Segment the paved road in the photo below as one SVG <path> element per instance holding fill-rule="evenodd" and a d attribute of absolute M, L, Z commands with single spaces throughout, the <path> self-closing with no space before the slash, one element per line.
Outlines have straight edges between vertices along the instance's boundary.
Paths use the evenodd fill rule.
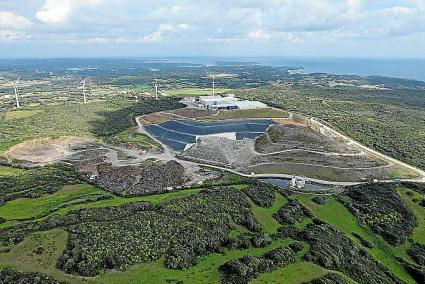
<path fill-rule="evenodd" d="M 394 164 L 402 166 L 407 168 L 419 174 L 420 177 L 416 179 L 405 179 L 405 181 L 425 182 L 425 171 L 415 167 L 391 157 L 370 148 L 339 132 L 327 126 L 313 118 L 312 117 L 312 121 L 317 124 L 323 129 L 330 132 L 347 141 L 348 141 L 348 144 L 357 146 L 358 147 L 364 151 L 371 154 L 379 157 L 385 160 Z"/>

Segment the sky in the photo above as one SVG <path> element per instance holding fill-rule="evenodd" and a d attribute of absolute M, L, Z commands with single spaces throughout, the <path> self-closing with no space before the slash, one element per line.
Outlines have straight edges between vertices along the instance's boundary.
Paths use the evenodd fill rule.
<path fill-rule="evenodd" d="M 122 57 L 221 56 L 311 56 L 385 58 L 425 58 L 425 0 L 244 0 L 139 0 L 0 0 L 0 57 Z"/>

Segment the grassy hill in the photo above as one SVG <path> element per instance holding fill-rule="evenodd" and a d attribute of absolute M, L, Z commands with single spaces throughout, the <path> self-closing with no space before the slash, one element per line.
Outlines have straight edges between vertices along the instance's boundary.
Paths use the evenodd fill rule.
<path fill-rule="evenodd" d="M 398 279 L 408 283 L 415 283 L 414 275 L 409 272 L 409 267 L 421 268 L 412 258 L 411 246 L 416 243 L 424 245 L 425 212 L 421 202 L 425 199 L 424 192 L 411 185 L 394 186 L 386 185 L 375 189 L 377 196 L 391 190 L 394 194 L 397 204 L 386 212 L 369 209 L 370 216 L 379 216 L 386 225 L 387 232 L 407 218 L 396 214 L 412 214 L 417 222 L 405 230 L 408 238 L 403 244 L 395 245 L 386 238 L 386 231 L 376 231 L 371 223 L 353 214 L 348 204 L 355 202 L 348 193 L 321 197 L 321 203 L 313 194 L 295 194 L 257 182 L 225 175 L 224 179 L 232 180 L 233 186 L 220 186 L 220 180 L 204 189 L 197 188 L 145 197 L 125 198 L 116 196 L 97 198 L 109 194 L 101 189 L 84 183 L 64 186 L 54 193 L 45 193 L 35 199 L 21 198 L 6 202 L 0 209 L 0 217 L 4 218 L 0 230 L 0 265 L 21 272 L 42 273 L 58 280 L 79 284 L 83 279 L 89 283 L 209 283 L 217 283 L 223 280 L 224 268 L 249 256 L 268 264 L 268 268 L 253 267 L 248 274 L 239 274 L 238 270 L 232 272 L 236 280 L 259 283 L 303 283 L 335 272 L 350 283 L 370 283 L 369 266 L 377 270 L 378 279 Z M 142 232 L 153 230 L 155 238 L 170 234 L 171 240 L 177 241 L 176 246 L 159 242 L 155 247 L 150 247 L 151 255 L 146 258 L 143 241 L 150 238 L 144 233 L 132 236 L 133 241 L 127 243 L 126 238 L 139 221 L 138 214 L 145 219 L 167 217 L 174 221 L 163 227 L 143 227 Z M 312 234 L 313 230 L 326 228 L 330 225 L 340 237 L 330 241 L 335 248 L 328 257 L 339 261 L 335 262 L 322 262 L 314 257 L 318 244 L 328 242 Z M 66 271 L 66 266 L 57 265 L 58 259 L 62 259 L 71 239 L 74 245 L 81 243 L 81 255 L 73 259 L 81 265 L 72 273 Z M 133 246 L 134 238 L 142 242 L 132 248 L 139 257 L 120 255 L 121 250 L 114 252 L 112 240 L 105 236 L 114 232 L 109 230 L 118 230 L 120 246 Z M 339 242 L 348 243 L 354 251 L 367 256 L 364 263 L 351 264 L 349 259 L 338 259 L 339 249 L 344 249 Z M 289 263 L 274 262 L 266 257 L 269 252 L 286 247 L 294 253 Z M 102 249 L 93 247 L 89 251 L 83 246 L 93 234 L 97 235 L 98 245 L 102 244 Z M 89 276 L 81 269 L 91 261 L 96 268 Z M 116 255 L 115 268 L 122 271 L 110 271 L 111 265 L 107 255 Z M 17 172 L 7 172 L 7 177 L 19 177 L 25 169 Z M 182 265 L 184 269 L 171 266 L 171 259 Z M 137 209 L 140 202 L 147 202 L 145 209 Z M 206 239 L 210 240 L 211 247 L 204 247 Z M 86 230 L 90 232 L 88 236 L 79 234 Z M 363 185 L 365 190 L 376 185 Z M 201 218 L 192 225 L 193 218 Z M 81 263 L 80 256 L 88 260 Z M 365 280 L 355 279 L 357 274 Z M 384 216 L 401 216 L 392 219 Z M 196 237 L 205 241 L 196 242 Z M 205 232 L 202 226 L 209 226 Z M 368 206 L 366 200 L 362 206 Z"/>

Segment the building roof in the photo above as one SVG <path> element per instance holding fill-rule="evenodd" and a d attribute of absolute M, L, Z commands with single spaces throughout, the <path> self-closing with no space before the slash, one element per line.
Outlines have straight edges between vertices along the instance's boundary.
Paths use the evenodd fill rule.
<path fill-rule="evenodd" d="M 243 101 L 237 101 L 236 104 L 239 107 L 267 107 L 267 105 L 261 102 L 257 101 L 251 101 L 245 100 Z"/>

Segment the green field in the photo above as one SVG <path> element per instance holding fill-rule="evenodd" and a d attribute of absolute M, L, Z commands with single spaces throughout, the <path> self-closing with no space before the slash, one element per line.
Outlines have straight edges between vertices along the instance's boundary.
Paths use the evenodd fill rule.
<path fill-rule="evenodd" d="M 45 195 L 36 199 L 31 199 L 23 198 L 11 201 L 0 207 L 0 216 L 8 220 L 29 218 L 40 215 L 44 213 L 48 213 L 51 210 L 57 208 L 62 205 L 67 204 L 72 205 L 72 202 L 83 199 L 90 200 L 88 199 L 94 196 L 98 196 L 105 192 L 91 185 L 81 184 L 82 185 L 66 186 L 53 194 Z"/>
<path fill-rule="evenodd" d="M 272 283 L 279 284 L 284 283 L 299 284 L 310 281 L 313 279 L 326 275 L 329 271 L 323 268 L 312 263 L 308 262 L 299 261 L 299 262 L 294 263 L 268 274 L 264 274 L 260 276 L 252 281 L 253 284 L 261 284 Z"/>
<path fill-rule="evenodd" d="M 17 168 L 6 167 L 4 166 L 0 166 L 0 176 L 10 175 L 17 174 L 21 172 L 22 172 L 22 170 Z"/>
<path fill-rule="evenodd" d="M 0 225 L 1 228 L 19 222 L 15 219 L 38 218 L 43 218 L 43 214 L 56 214 L 63 215 L 71 210 L 75 210 L 83 208 L 97 208 L 111 206 L 118 206 L 123 204 L 132 202 L 145 201 L 156 204 L 169 200 L 183 197 L 197 193 L 201 189 L 191 189 L 149 196 L 141 197 L 127 198 L 115 196 L 111 199 L 96 201 L 95 198 L 107 193 L 95 186 L 84 184 L 76 185 L 66 186 L 55 193 L 49 195 L 45 195 L 36 199 L 30 199 L 24 198 L 11 201 L 0 207 L 0 217 L 4 218 L 8 221 Z M 84 200 L 88 202 L 82 205 L 78 202 Z"/>
<path fill-rule="evenodd" d="M 161 262 L 158 262 L 153 264 L 137 265 L 124 272 L 120 272 L 112 274 L 106 274 L 101 276 L 94 280 L 95 283 L 112 283 L 116 284 L 123 283 L 162 283 L 183 281 L 183 283 L 191 284 L 206 283 L 219 283 L 220 276 L 218 268 L 229 260 L 237 259 L 245 255 L 261 256 L 268 251 L 288 243 L 288 241 L 275 241 L 267 247 L 261 248 L 252 248 L 244 250 L 227 250 L 222 254 L 215 253 L 207 256 L 201 259 L 196 266 L 183 271 L 164 268 Z"/>
<path fill-rule="evenodd" d="M 47 274 L 58 279 L 72 283 L 81 283 L 82 277 L 75 277 L 65 274 L 56 268 L 56 261 L 66 247 L 68 237 L 68 233 L 61 229 L 55 229 L 44 232 L 39 232 L 29 235 L 24 241 L 13 247 L 9 253 L 0 253 L 0 263 L 4 266 L 12 267 L 25 272 L 39 272 Z M 34 250 L 41 248 L 39 254 Z"/>
<path fill-rule="evenodd" d="M 26 118 L 34 116 L 40 112 L 42 111 L 40 110 L 13 110 L 15 111 L 10 111 L 5 113 L 4 118 L 5 120 L 9 120 Z"/>
<path fill-rule="evenodd" d="M 277 229 L 281 226 L 276 219 L 273 218 L 273 214 L 277 212 L 287 201 L 285 197 L 278 193 L 275 193 L 276 198 L 274 203 L 271 208 L 265 208 L 252 204 L 252 208 L 254 215 L 260 224 L 263 231 L 271 235 L 277 232 Z"/>
<path fill-rule="evenodd" d="M 208 95 L 212 95 L 212 88 L 210 89 L 195 88 L 191 89 L 174 89 L 165 91 L 165 93 L 172 96 L 185 97 L 195 97 L 208 94 Z M 215 94 L 220 94 L 230 92 L 232 91 L 232 89 L 220 88 L 216 88 L 215 90 Z"/>

